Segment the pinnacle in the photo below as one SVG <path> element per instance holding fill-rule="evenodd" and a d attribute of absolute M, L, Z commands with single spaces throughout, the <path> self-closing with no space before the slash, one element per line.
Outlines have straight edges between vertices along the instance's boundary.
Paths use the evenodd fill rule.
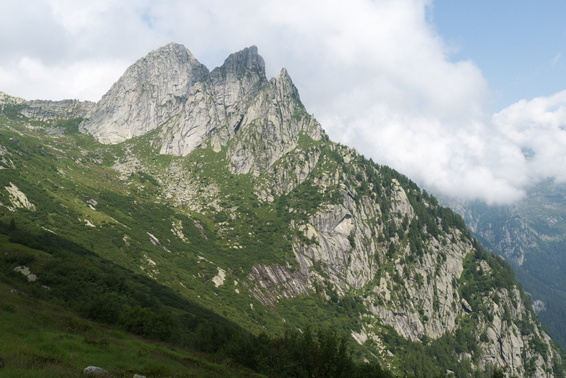
<path fill-rule="evenodd" d="M 291 94 L 300 101 L 299 93 L 292 80 L 286 68 L 282 68 L 279 74 L 276 78 L 271 80 L 276 85 Z"/>
<path fill-rule="evenodd" d="M 246 72 L 255 71 L 260 77 L 265 78 L 265 63 L 263 58 L 258 53 L 257 47 L 252 45 L 238 52 L 231 54 L 225 61 L 223 65 L 215 70 L 220 70 L 225 72 L 223 73 L 233 73 L 239 76 L 243 76 Z"/>

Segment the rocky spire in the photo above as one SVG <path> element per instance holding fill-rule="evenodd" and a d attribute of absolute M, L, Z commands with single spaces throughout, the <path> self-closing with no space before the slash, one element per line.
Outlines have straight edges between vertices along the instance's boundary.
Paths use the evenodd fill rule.
<path fill-rule="evenodd" d="M 279 75 L 275 78 L 271 80 L 273 84 L 278 91 L 280 96 L 293 96 L 296 100 L 300 102 L 300 97 L 299 93 L 292 80 L 286 68 L 282 68 Z"/>
<path fill-rule="evenodd" d="M 251 46 L 238 52 L 231 54 L 225 61 L 223 65 L 213 70 L 212 74 L 213 78 L 218 76 L 225 77 L 229 75 L 233 75 L 237 77 L 243 77 L 247 75 L 254 74 L 261 79 L 265 79 L 265 63 L 262 57 L 258 54 L 258 50 L 256 46 Z"/>
<path fill-rule="evenodd" d="M 229 117 L 236 112 L 237 103 L 243 100 L 247 102 L 254 96 L 259 88 L 267 82 L 265 71 L 265 64 L 263 59 L 258 53 L 257 46 L 251 46 L 229 56 L 225 61 L 222 66 L 215 68 L 211 73 L 211 79 L 213 84 L 215 99 L 225 107 L 221 111 L 225 112 L 225 116 Z"/>

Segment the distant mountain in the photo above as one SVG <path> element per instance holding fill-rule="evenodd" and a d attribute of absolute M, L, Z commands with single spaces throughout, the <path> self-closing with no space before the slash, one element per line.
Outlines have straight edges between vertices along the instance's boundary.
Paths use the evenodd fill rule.
<path fill-rule="evenodd" d="M 566 185 L 547 181 L 530 188 L 527 197 L 516 204 L 509 206 L 490 207 L 477 203 L 460 204 L 455 207 L 464 217 L 474 234 L 487 248 L 500 255 L 510 262 L 525 290 L 531 294 L 534 305 L 542 322 L 547 326 L 553 336 L 562 346 L 566 348 Z"/>
<path fill-rule="evenodd" d="M 330 141 L 318 122 L 307 112 L 285 68 L 273 79 L 266 78 L 263 60 L 253 46 L 229 56 L 221 67 L 208 71 L 183 45 L 171 44 L 152 52 L 131 66 L 99 103 L 45 102 L 33 111 L 33 103 L 2 95 L 0 147 L 0 220 L 8 230 L 11 225 L 42 240 L 52 234 L 81 251 L 148 278 L 255 335 L 265 331 L 270 336 L 299 331 L 308 342 L 315 327 L 322 341 L 326 329 L 346 337 L 358 360 L 376 362 L 394 373 L 411 376 L 436 376 L 445 374 L 491 376 L 495 368 L 518 376 L 558 376 L 562 373 L 561 351 L 546 333 L 505 261 L 488 253 L 471 236 L 462 219 L 400 173 L 366 159 L 352 149 Z M 45 285 L 45 266 L 33 259 L 19 263 L 38 276 L 35 285 Z M 100 298 L 116 298 L 115 287 L 100 285 Z M 118 311 L 115 321 L 125 327 L 129 324 Z M 182 308 L 175 307 L 170 313 L 181 315 Z M 302 356 L 317 356 L 322 349 Z"/>

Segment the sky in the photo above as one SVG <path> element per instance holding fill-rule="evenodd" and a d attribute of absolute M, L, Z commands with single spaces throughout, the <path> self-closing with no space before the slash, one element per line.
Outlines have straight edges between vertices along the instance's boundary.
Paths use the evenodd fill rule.
<path fill-rule="evenodd" d="M 28 99 L 74 99 L 98 101 L 131 63 L 169 42 L 183 43 L 209 70 L 220 65 L 229 54 L 255 44 L 265 60 L 268 77 L 276 76 L 286 66 L 308 111 L 314 114 L 333 140 L 353 147 L 379 164 L 390 165 L 435 194 L 504 205 L 522 199 L 530 186 L 547 179 L 566 183 L 566 4 L 563 0 L 475 0 L 299 0 L 55 0 L 27 0 L 24 8 L 19 0 L 2 0 L 0 7 L 0 92 Z"/>

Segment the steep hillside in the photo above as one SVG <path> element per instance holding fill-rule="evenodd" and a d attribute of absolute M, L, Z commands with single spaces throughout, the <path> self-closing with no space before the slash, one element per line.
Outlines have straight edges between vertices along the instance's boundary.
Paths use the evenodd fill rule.
<path fill-rule="evenodd" d="M 6 377 L 51 377 L 56 378 L 80 376 L 86 366 L 98 366 L 116 376 L 132 376 L 137 373 L 153 377 L 164 377 L 179 376 L 178 372 L 182 371 L 187 376 L 211 377 L 222 376 L 235 376 L 248 377 L 253 376 L 253 372 L 238 366 L 227 367 L 222 364 L 222 359 L 203 354 L 191 349 L 177 347 L 173 349 L 168 345 L 134 336 L 122 330 L 90 320 L 86 320 L 70 309 L 48 298 L 59 295 L 48 291 L 61 289 L 56 286 L 39 286 L 21 279 L 23 275 L 8 268 L 9 261 L 26 257 L 28 266 L 32 257 L 39 263 L 47 254 L 26 247 L 17 243 L 10 243 L 1 235 L 0 240 L 0 248 L 4 252 L 0 272 L 0 329 L 3 336 L 0 342 L 0 375 Z M 90 307 L 100 306 L 101 313 L 112 314 L 108 306 L 102 308 L 99 302 Z M 38 273 L 36 263 L 33 270 Z M 27 277 L 36 275 L 30 272 Z"/>
<path fill-rule="evenodd" d="M 0 343 L 0 375 L 12 377 L 77 377 L 88 366 L 108 372 L 104 376 L 131 376 L 137 372 L 151 377 L 302 376 L 373 377 L 388 378 L 392 375 L 375 363 L 366 363 L 356 359 L 346 338 L 329 329 L 319 328 L 302 332 L 290 329 L 283 335 L 252 334 L 211 311 L 183 297 L 152 279 L 123 268 L 49 232 L 29 232 L 12 218 L 9 224 L 0 223 L 0 323 L 3 337 Z"/>
<path fill-rule="evenodd" d="M 561 361 L 558 349 L 540 325 L 505 261 L 485 252 L 466 230 L 463 219 L 444 207 L 401 174 L 364 158 L 352 149 L 330 141 L 316 120 L 307 113 L 287 72 L 283 69 L 277 79 L 266 79 L 263 60 L 254 46 L 231 55 L 222 66 L 209 72 L 184 47 L 171 43 L 133 64 L 97 105 L 84 104 L 79 118 L 49 119 L 25 113 L 31 103 L 7 97 L 2 98 L 0 217 L 5 222 L 52 233 L 122 267 L 146 276 L 254 333 L 278 334 L 284 331 L 323 326 L 349 336 L 359 358 L 380 362 L 395 372 L 413 376 L 489 374 L 496 367 L 518 376 L 560 376 Z"/>
<path fill-rule="evenodd" d="M 464 216 L 471 229 L 487 248 L 504 257 L 510 262 L 523 286 L 532 296 L 538 315 L 551 332 L 553 336 L 562 346 L 566 346 L 566 276 L 563 272 L 566 268 L 566 188 L 563 184 L 544 182 L 530 189 L 526 198 L 513 206 L 487 207 L 476 203 L 460 204 L 456 207 Z"/>

